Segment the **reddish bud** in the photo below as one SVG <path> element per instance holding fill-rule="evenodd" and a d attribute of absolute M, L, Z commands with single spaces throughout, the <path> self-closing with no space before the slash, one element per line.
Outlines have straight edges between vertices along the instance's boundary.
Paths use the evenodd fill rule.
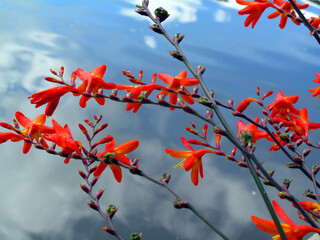
<path fill-rule="evenodd" d="M 273 91 L 269 91 L 263 95 L 262 100 L 263 100 L 267 97 L 271 96 L 273 93 Z"/>
<path fill-rule="evenodd" d="M 83 134 L 85 135 L 88 141 L 90 141 L 90 137 L 87 130 L 86 129 L 83 125 L 79 123 L 78 125 Z"/>
<path fill-rule="evenodd" d="M 57 75 L 57 72 L 52 69 L 50 69 L 51 73 L 55 75 Z"/>
<path fill-rule="evenodd" d="M 81 186 L 80 184 L 81 188 L 84 192 L 89 193 L 90 190 L 89 189 L 87 186 L 81 184 Z"/>
<path fill-rule="evenodd" d="M 64 67 L 62 65 L 59 71 L 59 76 L 62 77 L 64 73 Z"/>
<path fill-rule="evenodd" d="M 260 102 L 254 98 L 250 97 L 245 99 L 238 105 L 237 109 L 236 107 L 236 111 L 237 111 L 241 113 L 250 105 L 250 103 L 254 101 L 255 102 Z"/>
<path fill-rule="evenodd" d="M 105 190 L 104 188 L 103 190 L 99 190 L 96 195 L 96 199 L 99 200 L 103 194 Z"/>
<path fill-rule="evenodd" d="M 93 179 L 90 183 L 92 187 L 95 185 L 99 178 L 100 177 L 97 177 L 93 178 Z"/>
<path fill-rule="evenodd" d="M 63 82 L 57 79 L 50 77 L 45 77 L 45 80 L 49 82 L 58 83 L 63 83 Z"/>
<path fill-rule="evenodd" d="M 88 178 L 87 177 L 87 176 L 83 171 L 79 170 L 79 175 L 84 179 Z"/>
<path fill-rule="evenodd" d="M 93 209 L 97 211 L 99 211 L 99 207 L 94 201 L 91 201 L 87 202 L 88 206 Z"/>
<path fill-rule="evenodd" d="M 114 229 L 103 226 L 102 228 L 101 226 L 101 229 L 112 235 L 116 235 L 116 231 Z"/>

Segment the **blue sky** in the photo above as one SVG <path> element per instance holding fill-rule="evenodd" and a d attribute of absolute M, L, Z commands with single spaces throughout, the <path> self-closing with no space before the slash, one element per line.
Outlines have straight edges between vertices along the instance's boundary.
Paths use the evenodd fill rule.
<path fill-rule="evenodd" d="M 127 84 L 127 79 L 121 74 L 121 69 L 129 69 L 136 74 L 142 69 L 147 80 L 155 71 L 175 75 L 186 68 L 179 62 L 174 61 L 168 53 L 172 48 L 168 42 L 148 28 L 149 22 L 143 17 L 132 13 L 136 1 L 1 1 L 0 15 L 5 19 L 0 26 L 0 94 L 2 103 L 0 107 L 0 121 L 11 123 L 16 111 L 21 111 L 31 119 L 42 113 L 44 108 L 35 109 L 26 98 L 33 93 L 53 86 L 42 79 L 50 75 L 49 68 L 58 70 L 63 64 L 66 78 L 79 67 L 89 71 L 102 64 L 107 64 L 106 81 Z M 204 65 L 207 69 L 204 76 L 209 88 L 214 89 L 216 98 L 223 102 L 232 97 L 238 102 L 247 96 L 254 96 L 257 85 L 265 92 L 271 90 L 277 91 L 284 90 L 285 95 L 300 95 L 302 103 L 298 107 L 308 106 L 311 121 L 320 122 L 319 101 L 308 94 L 307 89 L 315 87 L 312 81 L 319 70 L 319 48 L 306 29 L 296 26 L 289 21 L 285 30 L 278 29 L 279 19 L 267 21 L 267 15 L 263 15 L 254 30 L 243 26 L 245 16 L 239 16 L 233 4 L 197 0 L 173 1 L 151 0 L 151 9 L 162 5 L 171 15 L 165 26 L 171 35 L 177 32 L 187 34 L 181 45 L 193 66 Z M 203 123 L 188 116 L 182 112 L 148 106 L 142 106 L 138 113 L 126 112 L 124 104 L 108 102 L 103 108 L 91 99 L 86 110 L 79 108 L 78 98 L 65 95 L 53 118 L 62 124 L 68 123 L 75 138 L 83 138 L 76 125 L 94 114 L 104 114 L 104 120 L 109 123 L 108 134 L 115 136 L 117 144 L 139 137 L 140 147 L 135 153 L 142 159 L 140 165 L 155 177 L 164 172 L 173 173 L 172 186 L 182 195 L 200 209 L 214 223 L 229 234 L 232 239 L 249 239 L 251 233 L 260 239 L 270 239 L 270 237 L 257 231 L 250 221 L 250 215 L 268 218 L 268 214 L 247 171 L 220 157 L 215 156 L 204 158 L 205 178 L 201 179 L 198 188 L 192 185 L 189 173 L 171 168 L 178 162 L 164 154 L 164 148 L 184 149 L 179 137 L 193 138 L 184 130 L 192 119 L 200 129 Z M 106 236 L 99 228 L 104 224 L 97 214 L 85 205 L 89 198 L 80 189 L 81 178 L 77 174 L 82 167 L 80 162 L 72 162 L 66 166 L 62 160 L 33 149 L 26 155 L 22 154 L 22 144 L 9 142 L 0 146 L 3 164 L 0 171 L 0 189 L 4 197 L 0 198 L 0 238 L 9 240 L 54 239 L 91 239 Z M 122 185 L 115 182 L 110 171 L 106 171 L 98 187 L 107 189 L 102 204 L 112 203 L 120 207 L 115 221 L 126 236 L 132 231 L 143 232 L 146 239 L 216 239 L 214 235 L 189 212 L 172 209 L 171 204 L 174 199 L 166 192 L 139 178 L 125 173 Z M 280 153 L 272 154 L 262 150 L 259 155 L 266 166 L 279 168 L 285 175 L 294 176 L 296 189 L 303 185 L 303 176 L 284 168 L 286 161 Z M 236 129 L 236 122 L 226 110 L 226 115 Z M 287 202 L 281 202 L 285 209 L 291 209 Z M 253 115 L 259 109 L 253 107 L 249 112 Z M 276 193 L 269 188 L 272 197 L 276 199 Z M 227 149 L 231 147 L 223 141 Z"/>

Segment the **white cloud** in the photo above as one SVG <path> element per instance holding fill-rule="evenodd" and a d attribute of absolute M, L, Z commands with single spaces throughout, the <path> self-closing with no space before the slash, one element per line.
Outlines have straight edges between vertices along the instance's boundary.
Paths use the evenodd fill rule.
<path fill-rule="evenodd" d="M 144 36 L 144 40 L 146 44 L 146 45 L 153 49 L 157 48 L 156 47 L 156 41 L 154 37 L 152 36 L 146 35 Z"/>
<path fill-rule="evenodd" d="M 39 79 L 43 79 L 45 73 L 49 73 L 49 68 L 56 66 L 61 66 L 60 64 L 64 62 L 60 57 L 53 57 L 67 45 L 70 49 L 76 49 L 77 45 L 60 35 L 48 32 L 34 31 L 21 31 L 14 35 L 6 34 L 3 38 L 7 40 L 0 45 L 0 51 L 2 55 L 0 59 L 0 92 L 7 92 L 9 88 L 17 87 L 21 87 L 30 92 L 38 91 L 47 83 L 43 80 L 39 85 Z M 64 46 L 60 46 L 59 42 L 63 41 L 65 45 Z M 24 44 L 21 44 L 22 40 Z"/>
<path fill-rule="evenodd" d="M 227 22 L 231 21 L 231 18 L 230 14 L 229 14 L 225 11 L 221 9 L 217 9 L 213 14 L 213 17 L 216 22 Z"/>

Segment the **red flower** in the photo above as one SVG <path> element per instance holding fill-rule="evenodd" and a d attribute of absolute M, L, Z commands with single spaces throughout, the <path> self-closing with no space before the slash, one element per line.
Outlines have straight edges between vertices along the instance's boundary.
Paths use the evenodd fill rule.
<path fill-rule="evenodd" d="M 110 153 L 114 158 L 123 164 L 130 166 L 130 159 L 127 157 L 125 155 L 133 151 L 137 148 L 139 144 L 139 140 L 133 140 L 119 145 L 119 146 L 115 147 L 115 140 L 113 139 L 112 141 L 108 142 L 105 146 L 105 151 L 96 155 L 100 158 L 104 158 L 106 154 Z M 115 178 L 118 182 L 121 182 L 122 178 L 122 174 L 121 167 L 117 165 L 113 164 L 109 164 Z M 99 177 L 108 165 L 107 163 L 101 162 L 100 163 L 98 167 L 94 172 L 94 177 Z"/>
<path fill-rule="evenodd" d="M 275 210 L 278 215 L 285 223 L 280 223 L 288 240 L 303 240 L 303 237 L 307 234 L 311 232 L 313 232 L 320 233 L 320 229 L 305 225 L 297 225 L 290 219 L 279 205 L 274 201 L 273 202 L 273 206 Z M 272 238 L 275 240 L 281 240 L 281 239 L 275 224 L 274 221 L 270 220 L 264 220 L 254 216 L 250 217 L 255 224 L 256 224 L 259 229 L 270 234 L 277 235 Z"/>
<path fill-rule="evenodd" d="M 175 77 L 173 77 L 167 74 L 161 73 L 158 74 L 159 78 L 164 82 L 168 84 L 166 88 L 170 90 L 178 91 L 183 89 L 183 92 L 190 94 L 186 89 L 183 88 L 186 86 L 191 86 L 198 85 L 199 83 L 198 79 L 194 78 L 186 78 L 187 74 L 187 72 L 186 71 L 182 71 Z M 176 105 L 177 101 L 178 93 L 166 91 L 167 90 L 163 90 L 157 95 L 158 99 L 160 95 L 162 95 L 166 96 L 170 93 L 170 103 L 174 105 Z M 189 104 L 194 104 L 194 100 L 191 96 L 180 93 L 179 92 L 180 97 L 186 102 Z M 174 110 L 176 108 L 170 108 L 170 110 Z"/>
<path fill-rule="evenodd" d="M 284 96 L 282 91 L 280 91 L 277 95 L 274 102 L 268 105 L 268 109 L 272 111 L 270 115 L 271 118 L 273 118 L 278 115 L 280 117 L 278 118 L 287 119 L 289 113 L 296 115 L 299 115 L 300 111 L 294 107 L 292 106 L 298 101 L 299 97 L 297 96 Z"/>
<path fill-rule="evenodd" d="M 69 128 L 67 124 L 63 127 L 58 124 L 53 118 L 52 120 L 53 127 L 56 133 L 52 134 L 44 134 L 44 138 L 48 140 L 49 141 L 53 142 L 62 148 L 62 152 L 69 155 L 74 152 L 79 153 L 77 154 L 82 155 L 80 150 L 78 146 L 82 144 L 78 141 L 74 141 Z M 69 162 L 70 158 L 67 158 L 63 161 L 67 164 Z"/>
<path fill-rule="evenodd" d="M 0 143 L 6 142 L 9 138 L 12 142 L 17 142 L 22 140 L 29 139 L 29 137 L 32 142 L 35 139 L 37 142 L 42 136 L 42 134 L 49 133 L 53 133 L 54 129 L 50 127 L 48 127 L 44 125 L 46 121 L 46 115 L 44 114 L 39 115 L 36 119 L 32 121 L 26 117 L 20 112 L 16 112 L 15 116 L 18 122 L 26 129 L 21 130 L 21 134 L 9 133 L 0 133 Z M 23 152 L 24 154 L 28 153 L 33 143 L 25 141 L 24 144 L 23 148 Z M 15 130 L 14 127 L 9 124 L 5 123 L 0 123 L 1 126 L 11 130 Z M 44 141 L 41 143 L 45 146 L 43 147 L 48 147 L 47 143 Z"/>
<path fill-rule="evenodd" d="M 241 5 L 246 5 L 248 6 L 238 12 L 239 15 L 244 15 L 249 14 L 244 23 L 245 27 L 248 27 L 251 23 L 253 29 L 255 25 L 264 11 L 269 7 L 270 7 L 274 6 L 269 2 L 266 0 L 258 0 L 250 1 L 240 0 L 236 0 L 237 3 Z"/>
<path fill-rule="evenodd" d="M 132 99 L 135 100 L 139 100 L 139 97 L 143 91 L 146 91 L 145 97 L 147 98 L 152 92 L 153 90 L 158 89 L 165 89 L 163 86 L 159 85 L 158 85 L 154 83 L 156 79 L 156 73 L 154 77 L 153 75 L 152 84 L 132 85 L 116 85 L 116 88 L 120 90 L 126 90 L 132 95 Z M 141 107 L 142 103 L 129 103 L 131 102 L 127 103 L 126 110 L 129 111 L 133 109 L 133 113 L 136 113 L 140 107 Z"/>
<path fill-rule="evenodd" d="M 281 0 L 275 0 L 274 3 L 279 6 L 281 7 L 281 9 L 283 12 L 278 11 L 278 10 L 269 15 L 268 18 L 271 19 L 275 18 L 281 15 L 280 25 L 279 25 L 282 30 L 285 26 L 289 15 L 291 14 L 294 17 L 290 19 L 295 23 L 295 24 L 300 25 L 300 22 L 295 19 L 296 17 L 296 15 L 292 6 L 289 2 Z M 310 5 L 306 4 L 297 4 L 295 0 L 294 1 L 299 9 L 304 9 L 308 7 Z"/>
<path fill-rule="evenodd" d="M 113 83 L 107 83 L 103 80 L 102 79 L 106 71 L 106 65 L 102 65 L 98 67 L 97 67 L 90 73 L 83 70 L 79 68 L 76 70 L 76 74 L 83 82 L 77 89 L 80 93 L 74 93 L 75 96 L 77 96 L 81 93 L 97 94 L 100 88 L 101 89 L 114 89 L 116 85 Z M 91 98 L 86 96 L 82 96 L 79 103 L 82 108 L 86 108 L 86 102 Z M 104 105 L 106 99 L 102 98 L 95 98 L 97 102 L 101 105 Z"/>
<path fill-rule="evenodd" d="M 194 185 L 198 185 L 199 179 L 199 174 L 202 179 L 203 177 L 203 173 L 202 158 L 204 154 L 211 153 L 219 153 L 216 151 L 204 149 L 197 150 L 195 151 L 183 137 L 181 137 L 182 143 L 190 150 L 188 151 L 180 151 L 169 149 L 165 149 L 166 153 L 170 155 L 175 158 L 183 158 L 183 159 L 180 163 L 175 166 L 175 168 L 179 166 L 184 167 L 186 171 L 190 171 L 191 169 L 191 179 Z"/>
<path fill-rule="evenodd" d="M 250 132 L 252 135 L 252 143 L 255 143 L 257 140 L 268 137 L 268 133 L 265 132 L 258 129 L 258 126 L 254 125 L 255 124 L 250 123 L 246 125 L 245 126 L 242 120 L 239 120 L 237 124 L 238 130 L 238 136 L 240 135 L 242 131 Z M 258 117 L 254 119 L 254 122 L 259 123 L 259 119 Z"/>
<path fill-rule="evenodd" d="M 315 96 L 319 95 L 319 102 L 320 100 L 320 87 L 317 87 L 315 88 L 307 90 L 312 93 L 313 93 L 312 96 L 313 97 L 317 97 Z M 313 82 L 318 83 L 320 83 L 320 74 L 316 73 L 315 74 L 317 78 L 313 80 Z"/>
<path fill-rule="evenodd" d="M 61 97 L 67 93 L 72 92 L 76 93 L 77 89 L 73 87 L 69 86 L 57 86 L 59 87 L 54 87 L 46 90 L 35 93 L 28 98 L 32 98 L 30 99 L 31 104 L 36 104 L 35 108 L 37 108 L 45 104 L 48 104 L 45 110 L 45 114 L 48 116 L 52 116 L 53 113 L 57 107 Z"/>

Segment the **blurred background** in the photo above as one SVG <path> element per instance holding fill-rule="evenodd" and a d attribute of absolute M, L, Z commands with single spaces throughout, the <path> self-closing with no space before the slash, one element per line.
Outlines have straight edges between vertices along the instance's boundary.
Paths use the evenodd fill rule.
<path fill-rule="evenodd" d="M 166 39 L 147 28 L 151 23 L 148 19 L 135 13 L 135 5 L 141 1 L 127 0 L 94 1 L 30 0 L 0 0 L 0 121 L 11 123 L 16 111 L 20 111 L 32 120 L 44 111 L 44 106 L 36 109 L 29 102 L 28 97 L 35 92 L 56 86 L 42 79 L 51 75 L 49 68 L 59 71 L 60 66 L 65 66 L 65 77 L 67 81 L 74 70 L 81 68 L 89 72 L 102 64 L 108 65 L 104 80 L 120 84 L 129 84 L 128 79 L 121 74 L 121 69 L 129 69 L 136 76 L 143 69 L 145 82 L 150 82 L 153 73 L 166 73 L 174 76 L 187 68 L 167 53 L 173 49 Z M 260 87 L 262 93 L 272 90 L 276 93 L 270 98 L 268 103 L 272 102 L 277 92 L 283 90 L 286 96 L 300 95 L 300 99 L 296 107 L 300 109 L 307 105 L 310 122 L 320 122 L 319 100 L 306 91 L 317 86 L 312 81 L 319 70 L 320 48 L 304 26 L 295 26 L 289 19 L 286 27 L 282 30 L 278 27 L 280 19 L 267 20 L 270 11 L 264 14 L 253 29 L 244 27 L 245 16 L 239 16 L 237 11 L 242 8 L 233 1 L 185 0 L 150 0 L 151 10 L 161 6 L 169 11 L 170 16 L 163 24 L 172 37 L 175 33 L 187 34 L 181 45 L 192 66 L 204 65 L 207 69 L 204 78 L 209 88 L 215 90 L 215 98 L 224 103 L 233 97 L 236 105 L 244 98 L 255 95 L 256 87 Z M 172 111 L 166 108 L 145 105 L 135 114 L 125 111 L 125 104 L 109 101 L 102 107 L 93 100 L 89 101 L 86 110 L 79 107 L 79 99 L 70 94 L 63 97 L 53 117 L 60 124 L 68 124 L 74 137 L 85 143 L 85 139 L 77 127 L 85 119 L 92 119 L 93 114 L 104 116 L 102 121 L 110 124 L 100 137 L 110 134 L 116 138 L 116 145 L 134 139 L 140 140 L 140 147 L 129 156 L 141 158 L 139 166 L 153 177 L 158 178 L 164 172 L 173 174 L 170 184 L 179 194 L 189 201 L 215 225 L 231 239 L 271 239 L 272 236 L 259 231 L 251 221 L 249 216 L 271 219 L 248 171 L 219 156 L 210 155 L 203 157 L 204 177 L 196 188 L 191 182 L 190 172 L 171 168 L 180 161 L 165 154 L 164 148 L 185 150 L 179 137 L 195 138 L 184 129 L 190 126 L 189 122 L 193 120 L 200 131 L 204 123 L 178 110 Z M 101 239 L 113 239 L 99 228 L 105 225 L 103 218 L 85 204 L 91 199 L 79 188 L 83 181 L 77 171 L 83 168 L 81 161 L 72 161 L 66 166 L 60 158 L 32 148 L 26 156 L 22 152 L 23 143 L 8 142 L 0 146 L 1 157 L 0 182 L 0 239 L 8 240 Z M 115 227 L 126 240 L 132 232 L 143 232 L 143 239 L 163 240 L 220 239 L 214 233 L 188 210 L 175 210 L 172 205 L 174 198 L 165 190 L 124 170 L 122 184 L 117 183 L 108 168 L 99 180 L 96 189 L 107 189 L 100 203 L 104 208 L 111 203 L 120 207 L 114 219 Z M 275 178 L 281 182 L 284 176 L 293 180 L 290 190 L 302 200 L 308 200 L 302 196 L 304 191 L 312 186 L 299 171 L 284 168 L 288 161 L 281 152 L 269 152 L 270 143 L 261 139 L 257 145 L 257 156 L 267 169 L 276 169 Z M 267 187 L 268 194 L 284 208 L 297 224 L 304 224 L 289 203 L 278 198 L 276 190 Z M 261 116 L 260 108 L 253 105 L 246 111 L 250 117 Z M 223 111 L 235 131 L 238 119 L 234 119 L 229 111 Z M 317 16 L 319 9 L 314 2 L 305 14 Z M 319 160 L 317 153 L 311 153 L 307 164 L 311 167 Z M 318 143 L 319 130 L 310 135 L 311 142 Z M 227 153 L 233 148 L 223 139 L 221 145 Z M 214 141 L 209 127 L 208 138 Z M 196 107 L 202 114 L 206 108 Z M 47 123 L 51 127 L 51 118 Z M 157 83 L 163 84 L 158 78 Z"/>

